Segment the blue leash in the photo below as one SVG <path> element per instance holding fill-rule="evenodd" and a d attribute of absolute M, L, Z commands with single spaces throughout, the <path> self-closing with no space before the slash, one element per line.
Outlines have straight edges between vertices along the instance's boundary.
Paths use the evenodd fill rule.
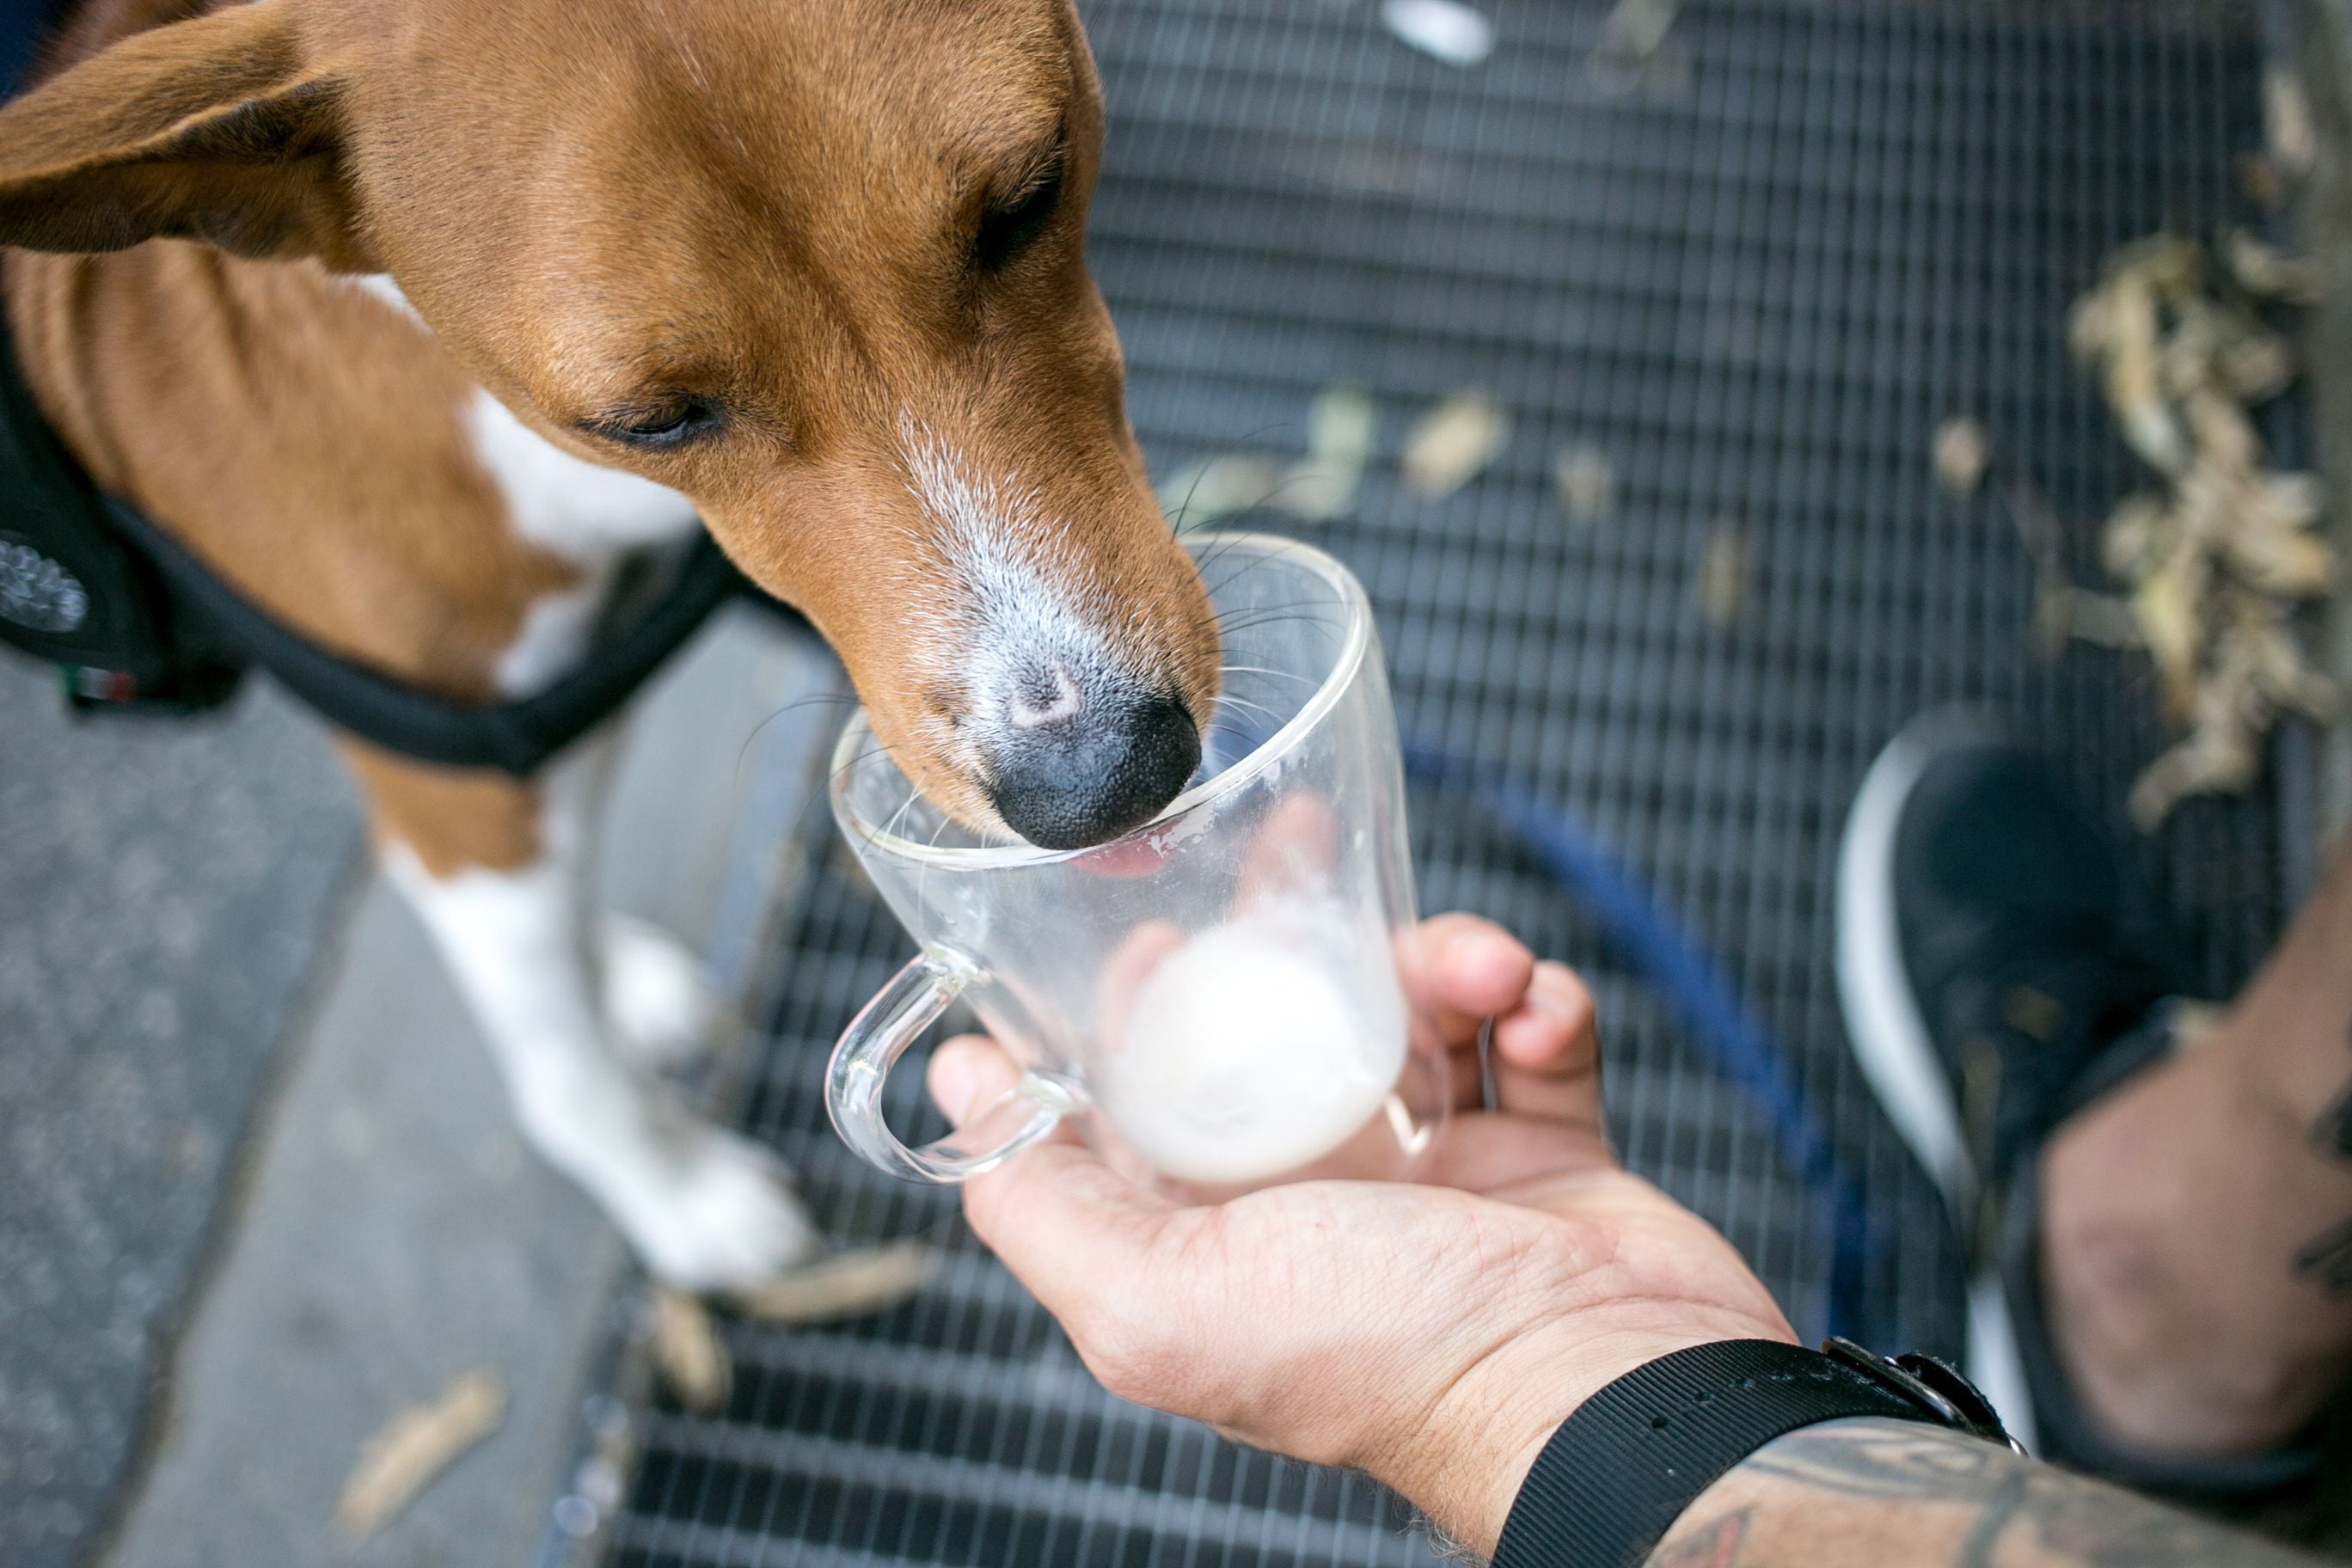
<path fill-rule="evenodd" d="M 1780 1049 L 1704 946 L 1575 818 L 1506 771 L 1409 740 L 1404 744 L 1406 770 L 1412 777 L 1465 794 L 1513 835 L 1582 907 L 1724 1073 L 1745 1089 L 1769 1121 L 1783 1159 L 1814 1196 L 1820 1223 L 1832 1240 L 1826 1331 L 1870 1342 L 1867 1272 L 1876 1237 L 1862 1188 L 1840 1164 L 1833 1143 Z"/>

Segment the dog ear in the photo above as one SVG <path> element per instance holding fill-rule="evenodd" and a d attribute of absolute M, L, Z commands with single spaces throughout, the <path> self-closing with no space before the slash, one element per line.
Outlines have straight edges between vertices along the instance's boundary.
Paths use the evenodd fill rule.
<path fill-rule="evenodd" d="M 113 251 L 159 237 L 195 238 L 248 257 L 316 256 L 338 270 L 372 270 L 344 175 L 341 85 L 331 75 L 306 68 L 285 0 L 257 0 L 136 34 L 74 67 L 0 110 L 0 244 L 58 252 Z"/>

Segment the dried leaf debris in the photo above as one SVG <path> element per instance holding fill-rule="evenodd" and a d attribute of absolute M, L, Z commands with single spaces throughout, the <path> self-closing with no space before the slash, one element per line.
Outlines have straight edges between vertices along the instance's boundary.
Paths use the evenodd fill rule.
<path fill-rule="evenodd" d="M 1177 471 L 1160 484 L 1157 496 L 1163 514 L 1180 528 L 1202 526 L 1259 508 L 1313 523 L 1331 522 L 1354 508 L 1375 452 L 1380 410 L 1370 390 L 1350 382 L 1333 382 L 1322 388 L 1308 407 L 1307 451 L 1289 464 L 1264 453 L 1239 451 L 1217 455 Z M 1511 419 L 1496 399 L 1479 388 L 1464 388 L 1431 405 L 1405 433 L 1397 468 L 1405 490 L 1422 501 L 1442 500 L 1467 485 L 1492 465 L 1510 439 Z M 1613 504 L 1613 480 L 1605 454 L 1580 444 L 1561 453 L 1556 477 L 1563 507 L 1578 521 L 1594 521 Z"/>
<path fill-rule="evenodd" d="M 732 1384 L 732 1360 L 707 1309 L 698 1299 L 672 1288 L 658 1286 L 652 1290 L 651 1353 L 663 1383 L 684 1408 L 698 1414 L 713 1414 L 723 1407 Z"/>
<path fill-rule="evenodd" d="M 1564 511 L 1573 521 L 1590 525 L 1604 520 L 1613 509 L 1616 490 L 1614 470 L 1606 452 L 1591 442 L 1577 442 L 1560 450 L 1554 459 L 1555 489 Z"/>
<path fill-rule="evenodd" d="M 2283 61 L 2265 67 L 2263 83 L 2263 116 L 2267 153 L 2289 179 L 2300 181 L 2310 174 L 2316 163 L 2318 142 L 2309 100 L 2294 67 Z"/>
<path fill-rule="evenodd" d="M 1589 77 L 1602 91 L 1617 95 L 1643 85 L 1659 96 L 1675 100 L 1687 94 L 1689 73 L 1688 53 L 1676 46 L 1670 37 L 1684 0 L 1619 0 L 1602 19 L 1588 64 Z"/>
<path fill-rule="evenodd" d="M 2008 482 L 2003 492 L 2037 568 L 2036 642 L 2052 653 L 2069 637 L 2145 648 L 2155 667 L 2163 716 L 2181 737 L 2139 775 L 2127 803 L 2136 824 L 2151 831 L 2188 795 L 2242 790 L 2259 774 L 2264 738 L 2282 711 L 2326 717 L 2336 702 L 2332 684 L 2305 661 L 2294 624 L 2296 606 L 2326 595 L 2335 581 L 2335 554 L 2317 529 L 2323 492 L 2314 475 L 2276 471 L 2249 411 L 2284 390 L 2296 373 L 2290 347 L 2258 314 L 2263 305 L 2303 303 L 2316 292 L 2311 268 L 2241 232 L 2222 238 L 2218 271 L 2195 242 L 2162 234 L 2121 248 L 2070 313 L 2069 342 L 2074 354 L 2099 377 L 2124 440 L 2155 473 L 2156 486 L 2123 497 L 2101 529 L 2101 563 L 2126 588 L 2121 599 L 2084 591 L 2067 575 L 2056 517 L 2022 478 Z M 1937 439 L 1937 473 L 1953 489 L 1945 441 Z"/>
<path fill-rule="evenodd" d="M 401 1408 L 367 1441 L 341 1491 L 335 1514 L 338 1524 L 350 1536 L 360 1539 L 372 1534 L 467 1449 L 489 1435 L 502 1421 L 508 1398 L 502 1381 L 485 1369 L 475 1368 L 459 1374 L 434 1402 Z"/>
<path fill-rule="evenodd" d="M 1307 521 L 1326 523 L 1352 507 L 1372 452 L 1377 424 L 1377 410 L 1370 393 L 1353 384 L 1335 383 L 1320 391 L 1309 410 L 1307 457 L 1288 469 L 1269 502 Z"/>
<path fill-rule="evenodd" d="M 926 1241 L 908 1239 L 830 1258 L 730 1298 L 730 1304 L 747 1317 L 766 1323 L 812 1323 L 881 1311 L 910 1297 L 929 1281 L 938 1264 L 938 1250 Z"/>
<path fill-rule="evenodd" d="M 1164 515 L 1181 527 L 1203 526 L 1268 503 L 1282 487 L 1282 468 L 1273 458 L 1253 454 L 1236 453 L 1219 456 L 1181 470 L 1160 485 L 1157 497 Z"/>
<path fill-rule="evenodd" d="M 1937 478 L 1944 489 L 1958 499 L 1972 494 L 1981 483 L 1990 460 L 1990 439 L 1983 425 L 1971 417 L 1955 417 L 1946 420 L 1937 430 L 1933 446 L 1933 458 Z"/>
<path fill-rule="evenodd" d="M 1718 521 L 1706 541 L 1694 575 L 1693 593 L 1704 615 L 1713 623 L 1724 626 L 1736 619 L 1745 600 L 1748 577 L 1749 548 L 1745 531 L 1736 522 Z"/>
<path fill-rule="evenodd" d="M 1416 424 L 1406 438 L 1401 466 L 1405 487 L 1424 500 L 1438 500 L 1452 494 L 1486 468 L 1500 454 L 1508 437 L 1508 419 L 1497 404 L 1483 392 L 1464 389 L 1441 400 Z"/>

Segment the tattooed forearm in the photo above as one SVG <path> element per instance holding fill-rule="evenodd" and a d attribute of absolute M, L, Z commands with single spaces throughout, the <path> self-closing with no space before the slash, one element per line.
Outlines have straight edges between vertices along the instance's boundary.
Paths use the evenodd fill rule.
<path fill-rule="evenodd" d="M 2317 1235 L 2299 1249 L 2293 1259 L 2295 1278 L 2315 1283 L 2323 1293 L 2331 1298 L 2352 1296 L 2352 1219 Z"/>
<path fill-rule="evenodd" d="M 1743 1508 L 1716 1518 L 1687 1534 L 1678 1532 L 1669 1544 L 1664 1544 L 1649 1559 L 1649 1568 L 1736 1568 L 1753 1510 Z"/>
<path fill-rule="evenodd" d="M 2312 1131 L 2312 1144 L 2323 1156 L 2340 1162 L 2352 1163 L 2352 1083 L 2348 1085 L 2315 1123 Z"/>
<path fill-rule="evenodd" d="M 1987 1568 L 2013 1563 L 2062 1568 L 2309 1568 L 2312 1560 L 1961 1435 L 1915 1424 L 1854 1419 L 1803 1429 L 1766 1446 L 1702 1496 L 1648 1561 L 1651 1568 Z"/>
<path fill-rule="evenodd" d="M 2294 1278 L 2315 1284 L 2329 1298 L 2352 1297 L 2352 1218 L 2315 1237 L 2296 1251 L 2293 1265 Z M 2311 1146 L 2322 1158 L 2352 1164 L 2352 1084 L 2348 1084 L 2315 1122 L 2311 1131 Z"/>

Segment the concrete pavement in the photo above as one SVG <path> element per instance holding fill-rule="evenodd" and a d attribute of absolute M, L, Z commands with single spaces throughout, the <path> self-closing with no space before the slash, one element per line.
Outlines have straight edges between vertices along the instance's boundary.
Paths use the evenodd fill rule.
<path fill-rule="evenodd" d="M 417 923 L 365 867 L 354 798 L 305 718 L 263 692 L 218 730 L 68 736 L 99 752 L 25 763 L 14 742 L 37 705 L 19 681 L 0 689 L 0 843 L 8 870 L 0 939 L 0 1561 L 44 1568 L 98 1558 L 116 1568 L 231 1563 L 520 1564 L 530 1561 L 579 1433 L 580 1383 L 625 1258 L 601 1215 L 521 1146 L 475 1031 Z M 818 703 L 762 722 L 835 675 L 827 654 L 751 612 L 730 612 L 663 674 L 631 728 L 607 824 L 606 901 L 701 943 L 731 985 L 745 973 L 836 707 Z M 331 1526 L 336 1497 L 365 1439 L 401 1405 L 425 1399 L 473 1365 L 494 1371 L 510 1396 L 504 1424 L 372 1540 L 354 1544 Z M 161 803 L 160 847 L 105 831 L 108 817 Z"/>

